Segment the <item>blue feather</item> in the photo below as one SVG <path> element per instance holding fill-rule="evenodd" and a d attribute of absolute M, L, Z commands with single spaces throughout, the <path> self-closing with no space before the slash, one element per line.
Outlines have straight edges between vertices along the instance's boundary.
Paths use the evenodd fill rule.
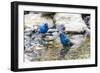
<path fill-rule="evenodd" d="M 69 38 L 63 33 L 65 32 L 60 32 L 60 41 L 63 46 L 63 47 L 60 51 L 60 59 L 64 59 L 66 54 L 69 50 L 70 48 L 69 44 L 70 42 Z"/>
<path fill-rule="evenodd" d="M 48 24 L 46 23 L 41 23 L 38 28 L 39 33 L 46 33 L 48 30 Z"/>
<path fill-rule="evenodd" d="M 63 46 L 67 46 L 70 40 L 69 39 L 67 36 L 65 36 L 64 32 L 61 32 L 60 35 L 60 41 Z"/>

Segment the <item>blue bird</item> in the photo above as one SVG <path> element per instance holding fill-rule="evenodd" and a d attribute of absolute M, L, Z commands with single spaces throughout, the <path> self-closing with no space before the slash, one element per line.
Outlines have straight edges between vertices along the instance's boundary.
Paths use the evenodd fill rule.
<path fill-rule="evenodd" d="M 41 33 L 46 33 L 48 30 L 48 23 L 41 23 L 38 28 L 38 32 Z"/>
<path fill-rule="evenodd" d="M 64 59 L 65 56 L 68 51 L 69 51 L 70 47 L 70 41 L 68 37 L 63 33 L 65 32 L 60 32 L 60 36 L 59 34 L 61 45 L 62 43 L 63 47 L 60 51 L 60 59 Z"/>
<path fill-rule="evenodd" d="M 64 32 L 61 32 L 60 35 L 60 41 L 63 46 L 66 47 L 70 41 L 68 37 L 66 36 L 65 36 Z"/>

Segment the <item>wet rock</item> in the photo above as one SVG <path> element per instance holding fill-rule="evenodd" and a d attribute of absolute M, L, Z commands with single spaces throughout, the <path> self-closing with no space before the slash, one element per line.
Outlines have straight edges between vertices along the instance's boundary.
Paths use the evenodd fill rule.
<path fill-rule="evenodd" d="M 48 23 L 49 27 L 49 28 L 54 26 L 54 24 L 52 18 L 44 16 L 42 16 L 42 13 L 36 13 L 32 12 L 23 16 L 25 16 L 25 28 L 30 27 L 34 26 L 32 25 L 37 25 L 41 23 Z"/>
<path fill-rule="evenodd" d="M 53 32 L 52 34 L 55 38 L 59 36 L 59 33 L 57 32 Z"/>
<path fill-rule="evenodd" d="M 51 40 L 54 40 L 56 38 L 53 36 L 47 36 L 43 39 L 49 41 Z"/>
<path fill-rule="evenodd" d="M 32 33 L 32 29 L 31 28 L 26 28 L 24 31 L 24 35 L 27 36 L 25 35 L 30 36 Z"/>
<path fill-rule="evenodd" d="M 46 47 L 45 47 L 42 45 L 34 44 L 36 45 L 33 45 L 31 49 L 33 51 L 28 52 L 30 51 L 26 51 L 25 54 L 26 61 L 27 60 L 31 61 L 35 61 L 39 60 L 45 56 L 46 51 Z"/>
<path fill-rule="evenodd" d="M 31 44 L 31 40 L 30 36 L 26 36 L 25 34 L 24 39 L 24 43 L 25 51 L 30 51 Z"/>
<path fill-rule="evenodd" d="M 64 24 L 65 26 L 65 31 L 73 31 L 80 32 L 84 31 L 87 27 L 85 23 L 82 19 L 81 14 L 75 14 L 61 13 L 56 13 L 54 17 L 55 23 L 56 24 Z"/>
<path fill-rule="evenodd" d="M 56 29 L 50 29 L 49 28 L 48 33 L 58 32 L 58 30 Z"/>
<path fill-rule="evenodd" d="M 26 61 L 38 60 L 37 59 L 37 55 L 39 55 L 35 52 L 33 51 L 29 53 L 27 52 L 25 53 L 25 57 Z"/>
<path fill-rule="evenodd" d="M 72 35 L 70 39 L 70 40 L 73 44 L 72 48 L 77 48 L 81 43 L 81 41 L 82 43 L 85 39 L 84 35 Z"/>

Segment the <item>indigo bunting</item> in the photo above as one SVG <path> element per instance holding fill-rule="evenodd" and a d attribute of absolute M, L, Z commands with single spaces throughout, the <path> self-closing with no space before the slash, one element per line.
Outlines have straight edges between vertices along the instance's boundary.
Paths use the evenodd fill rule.
<path fill-rule="evenodd" d="M 62 58 L 63 59 L 68 51 L 69 51 L 70 47 L 70 41 L 68 37 L 63 33 L 65 32 L 60 32 L 60 41 L 63 46 L 63 47 L 60 51 L 60 58 Z"/>
<path fill-rule="evenodd" d="M 67 46 L 70 40 L 69 39 L 67 36 L 65 36 L 64 32 L 61 32 L 60 35 L 60 39 L 61 43 L 63 46 Z"/>
<path fill-rule="evenodd" d="M 38 28 L 39 33 L 46 33 L 48 30 L 48 23 L 41 23 Z"/>

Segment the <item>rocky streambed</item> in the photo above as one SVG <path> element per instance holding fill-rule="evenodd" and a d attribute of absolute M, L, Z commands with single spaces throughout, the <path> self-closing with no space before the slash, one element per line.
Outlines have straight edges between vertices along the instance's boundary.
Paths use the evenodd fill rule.
<path fill-rule="evenodd" d="M 60 41 L 59 34 L 59 30 L 63 28 L 64 26 L 64 29 L 65 35 L 69 37 L 70 41 L 73 44 L 69 47 L 69 51 L 66 54 L 64 59 L 63 57 L 63 60 L 67 60 L 80 59 L 86 59 L 90 58 L 90 23 L 89 25 L 90 15 L 88 14 L 77 14 L 63 13 L 59 13 L 43 12 L 32 12 L 26 11 L 24 17 L 25 17 L 24 22 L 24 27 L 25 25 L 24 32 L 24 51 L 24 61 L 40 61 L 61 60 L 62 58 L 60 56 L 60 51 L 63 47 L 63 46 Z M 38 29 L 38 25 L 41 23 L 48 23 L 48 26 L 49 28 L 47 33 L 43 34 L 36 33 Z"/>

